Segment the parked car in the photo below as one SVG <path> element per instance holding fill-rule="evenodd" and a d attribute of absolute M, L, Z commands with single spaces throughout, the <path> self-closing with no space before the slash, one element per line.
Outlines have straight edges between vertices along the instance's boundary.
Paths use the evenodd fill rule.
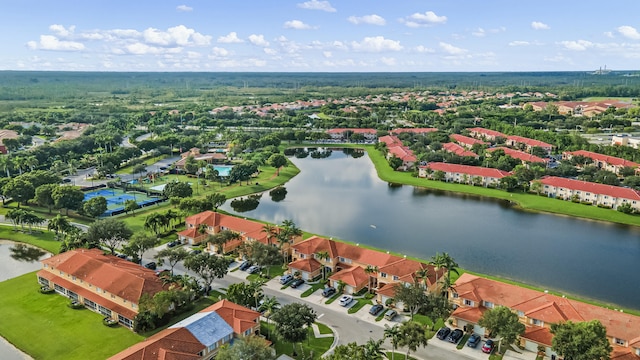
<path fill-rule="evenodd" d="M 247 270 L 248 273 L 251 274 L 257 273 L 261 269 L 260 266 L 254 265 L 252 266 L 250 266 Z"/>
<path fill-rule="evenodd" d="M 448 341 L 452 343 L 457 344 L 463 336 L 464 335 L 463 331 L 459 329 L 455 329 L 448 335 L 447 340 Z"/>
<path fill-rule="evenodd" d="M 451 331 L 451 329 L 447 327 L 442 327 L 444 328 L 439 329 L 436 335 L 437 338 L 444 341 Z"/>
<path fill-rule="evenodd" d="M 492 340 L 488 339 L 483 345 L 481 349 L 483 353 L 491 353 L 494 347 L 494 343 Z"/>
<path fill-rule="evenodd" d="M 397 311 L 392 309 L 390 309 L 385 313 L 384 318 L 389 321 L 392 321 L 395 317 L 397 315 Z"/>
<path fill-rule="evenodd" d="M 119 258 L 127 260 L 125 259 L 127 259 L 127 255 L 123 254 L 117 254 L 116 256 Z"/>
<path fill-rule="evenodd" d="M 201 253 L 203 251 L 199 249 L 194 249 L 190 251 L 190 255 L 196 255 Z"/>
<path fill-rule="evenodd" d="M 292 288 L 296 288 L 303 284 L 304 282 L 304 280 L 300 278 L 296 279 L 294 279 L 290 284 L 289 286 Z"/>
<path fill-rule="evenodd" d="M 339 304 L 344 307 L 345 307 L 350 304 L 353 300 L 353 297 L 349 295 L 343 295 L 339 300 Z"/>
<path fill-rule="evenodd" d="M 472 334 L 469 338 L 467 342 L 467 346 L 472 348 L 476 348 L 479 343 L 480 343 L 481 339 L 481 337 L 480 336 L 476 334 Z"/>
<path fill-rule="evenodd" d="M 322 294 L 323 297 L 329 297 L 336 293 L 336 289 L 332 287 L 328 287 L 323 289 Z"/>
<path fill-rule="evenodd" d="M 252 264 L 250 261 L 244 261 L 244 263 L 243 261 L 239 267 L 239 270 L 245 271 L 246 270 L 253 265 Z"/>
<path fill-rule="evenodd" d="M 369 311 L 369 314 L 373 315 L 377 315 L 383 310 L 384 306 L 380 304 L 374 304 Z"/>
<path fill-rule="evenodd" d="M 158 265 L 154 262 L 150 262 L 146 264 L 143 266 L 149 269 L 154 270 L 155 270 L 157 266 Z"/>
<path fill-rule="evenodd" d="M 172 248 L 178 245 L 180 243 L 177 241 L 172 241 L 168 243 L 167 242 L 167 246 L 168 248 Z"/>
<path fill-rule="evenodd" d="M 279 282 L 284 285 L 293 280 L 293 275 L 291 274 L 286 274 L 282 276 L 281 275 Z"/>

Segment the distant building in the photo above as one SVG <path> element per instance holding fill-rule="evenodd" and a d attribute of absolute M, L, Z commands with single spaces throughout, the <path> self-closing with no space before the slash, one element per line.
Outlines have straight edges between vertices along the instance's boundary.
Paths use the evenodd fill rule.
<path fill-rule="evenodd" d="M 581 202 L 604 206 L 616 209 L 623 204 L 628 204 L 637 211 L 640 211 L 640 192 L 634 189 L 596 183 L 583 181 L 551 176 L 546 176 L 539 180 L 543 187 L 541 192 L 549 197 L 565 200 L 573 200 L 574 196 Z"/>
<path fill-rule="evenodd" d="M 469 184 L 476 184 L 480 186 L 497 186 L 502 178 L 512 174 L 498 169 L 474 166 L 435 162 L 431 162 L 424 166 L 419 166 L 419 177 L 434 179 L 435 172 L 440 171 L 444 172 L 444 181 Z"/>
<path fill-rule="evenodd" d="M 590 159 L 593 161 L 593 165 L 600 169 L 607 170 L 619 175 L 621 169 L 625 167 L 629 167 L 638 169 L 640 166 L 640 164 L 624 159 L 620 158 L 583 150 L 577 150 L 579 151 L 567 152 L 563 152 L 562 157 L 563 160 L 570 160 L 576 156 L 582 156 Z"/>
<path fill-rule="evenodd" d="M 504 150 L 505 154 L 515 159 L 521 160 L 523 164 L 532 163 L 541 163 L 546 165 L 550 160 L 546 158 L 541 158 L 537 156 L 521 151 L 504 147 L 496 147 L 494 148 L 490 148 L 486 150 L 491 153 L 497 150 Z"/>

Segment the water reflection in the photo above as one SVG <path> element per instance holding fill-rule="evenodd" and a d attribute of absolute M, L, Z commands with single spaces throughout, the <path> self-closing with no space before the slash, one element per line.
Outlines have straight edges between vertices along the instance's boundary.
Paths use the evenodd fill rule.
<path fill-rule="evenodd" d="M 46 252 L 38 248 L 32 247 L 24 244 L 18 243 L 10 248 L 11 253 L 10 257 L 18 261 L 27 262 L 34 262 L 39 260 L 42 256 L 46 254 Z"/>
<path fill-rule="evenodd" d="M 301 172 L 287 184 L 287 201 L 275 202 L 270 199 L 262 199 L 256 209 L 242 214 L 275 224 L 291 218 L 300 228 L 310 232 L 343 239 L 425 259 L 429 258 L 437 252 L 449 252 L 461 266 L 469 270 L 509 278 L 552 289 L 619 304 L 631 308 L 638 308 L 640 295 L 640 272 L 636 271 L 640 252 L 640 229 L 636 228 L 517 210 L 507 201 L 390 184 L 380 180 L 366 154 L 361 159 L 355 159 L 341 151 L 333 151 L 330 157 L 323 159 L 291 159 Z M 226 203 L 222 209 L 234 212 Z"/>
<path fill-rule="evenodd" d="M 230 204 L 234 211 L 242 213 L 242 212 L 246 212 L 254 210 L 258 207 L 262 194 L 255 194 L 247 196 L 246 198 L 240 198 L 232 200 Z"/>
<path fill-rule="evenodd" d="M 275 188 L 268 192 L 271 197 L 271 200 L 275 202 L 279 202 L 284 200 L 287 194 L 287 190 L 284 186 L 280 186 L 276 188 Z"/>

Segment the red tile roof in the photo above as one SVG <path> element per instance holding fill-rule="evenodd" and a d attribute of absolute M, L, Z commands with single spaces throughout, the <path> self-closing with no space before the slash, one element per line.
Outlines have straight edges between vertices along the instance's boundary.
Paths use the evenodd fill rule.
<path fill-rule="evenodd" d="M 481 307 L 459 307 L 455 309 L 451 316 L 457 318 L 468 321 L 473 323 L 477 323 L 480 319 L 485 311 L 487 311 L 486 307 L 479 306 Z"/>
<path fill-rule="evenodd" d="M 481 140 L 480 140 L 470 137 L 458 134 L 453 134 L 449 136 L 455 142 L 472 146 L 472 145 L 477 144 L 486 145 L 487 143 Z"/>
<path fill-rule="evenodd" d="M 640 317 L 569 299 L 550 294 L 464 273 L 455 283 L 454 288 L 460 298 L 467 298 L 467 294 L 473 294 L 480 299 L 474 301 L 483 300 L 498 305 L 506 306 L 514 310 L 521 311 L 528 317 L 550 323 L 567 320 L 576 321 L 585 321 L 598 320 L 606 327 L 608 336 L 629 341 L 636 339 L 640 336 Z"/>
<path fill-rule="evenodd" d="M 138 303 L 141 295 L 146 293 L 152 295 L 164 289 L 162 282 L 153 271 L 132 262 L 110 255 L 104 255 L 102 250 L 96 249 L 76 249 L 40 261 L 48 266 L 77 278 L 133 303 Z"/>
<path fill-rule="evenodd" d="M 630 188 L 626 188 L 615 186 L 596 183 L 551 176 L 546 176 L 538 180 L 544 185 L 587 192 L 594 194 L 605 195 L 617 198 L 640 201 L 640 191 L 635 190 Z"/>
<path fill-rule="evenodd" d="M 472 176 L 479 176 L 484 177 L 495 178 L 499 179 L 511 175 L 511 173 L 497 169 L 474 166 L 446 163 L 432 162 L 425 166 L 435 171 L 443 171 L 446 173 L 457 173 L 466 174 Z"/>
<path fill-rule="evenodd" d="M 577 150 L 579 151 L 568 152 L 564 152 L 563 155 L 580 156 L 588 157 L 595 161 L 603 162 L 613 166 L 621 166 L 636 167 L 640 166 L 640 164 L 624 159 L 620 158 L 583 150 Z"/>
<path fill-rule="evenodd" d="M 468 131 L 477 133 L 492 137 L 501 137 L 506 138 L 506 135 L 500 132 L 493 130 L 483 128 L 479 127 L 473 127 L 475 128 L 471 128 L 467 129 Z"/>
<path fill-rule="evenodd" d="M 197 229 L 200 224 L 204 224 L 211 227 L 218 227 L 240 233 L 242 236 L 266 243 L 267 241 L 267 234 L 264 230 L 264 224 L 257 222 L 241 218 L 212 211 L 206 211 L 188 217 L 184 220 L 186 224 L 191 224 L 194 226 L 192 227 L 187 226 L 187 230 L 192 229 Z"/>
<path fill-rule="evenodd" d="M 306 258 L 304 259 L 300 259 L 292 262 L 288 264 L 289 267 L 295 269 L 303 271 L 308 273 L 312 273 L 321 269 L 322 265 L 320 262 L 313 258 Z"/>
<path fill-rule="evenodd" d="M 364 264 L 380 267 L 401 260 L 401 257 L 378 251 L 328 239 L 316 236 L 313 236 L 293 246 L 293 249 L 299 253 L 305 254 L 309 256 L 320 252 L 327 251 L 332 259 L 340 257 Z"/>
<path fill-rule="evenodd" d="M 532 147 L 536 146 L 544 148 L 550 148 L 554 147 L 550 144 L 537 140 L 519 136 L 513 135 L 507 136 L 507 140 L 513 141 L 513 142 L 525 144 Z"/>
<path fill-rule="evenodd" d="M 215 311 L 219 315 L 231 326 L 236 334 L 242 334 L 247 330 L 255 327 L 261 314 L 258 312 L 224 299 L 200 311 L 204 313 Z"/>
<path fill-rule="evenodd" d="M 393 134 L 397 134 L 404 133 L 408 132 L 416 134 L 422 134 L 439 131 L 438 130 L 437 128 L 397 128 L 399 129 L 394 129 L 389 133 Z"/>
<path fill-rule="evenodd" d="M 134 345 L 111 357 L 107 360 L 193 360 L 197 360 L 203 358 L 197 354 L 206 348 L 197 339 L 191 332 L 185 328 L 168 328 L 155 334 L 143 341 Z"/>
<path fill-rule="evenodd" d="M 345 283 L 355 288 L 360 288 L 364 284 L 368 284 L 369 279 L 369 275 L 365 273 L 364 269 L 359 266 L 353 266 L 353 267 L 339 271 L 329 277 L 330 280 L 337 281 L 341 280 Z"/>
<path fill-rule="evenodd" d="M 398 137 L 390 135 L 386 135 L 379 138 L 378 141 L 384 143 L 388 146 L 386 147 L 398 146 L 402 146 L 403 144 L 401 140 Z"/>
<path fill-rule="evenodd" d="M 452 153 L 459 156 L 469 156 L 477 158 L 478 156 L 477 154 L 473 152 L 468 150 L 460 145 L 456 144 L 458 143 L 449 142 L 442 145 L 443 149 L 444 150 L 450 153 Z"/>
<path fill-rule="evenodd" d="M 400 146 L 393 146 L 389 148 L 388 147 L 388 152 L 393 155 L 402 160 L 408 162 L 414 162 L 418 159 L 408 147 Z"/>
<path fill-rule="evenodd" d="M 327 130 L 328 135 L 329 134 L 339 134 L 343 133 L 347 131 L 350 131 L 354 133 L 371 134 L 377 134 L 377 130 L 375 129 L 367 128 L 361 129 L 363 128 L 336 128 Z"/>
<path fill-rule="evenodd" d="M 492 152 L 498 150 L 504 150 L 505 154 L 515 159 L 522 160 L 520 161 L 539 163 L 544 163 L 548 162 L 548 159 L 542 158 L 522 151 L 509 148 L 505 147 L 498 147 L 494 148 L 490 148 L 486 151 Z"/>
<path fill-rule="evenodd" d="M 553 335 L 547 327 L 533 326 L 525 326 L 525 331 L 522 337 L 528 339 L 537 343 L 546 345 L 547 346 L 552 346 Z"/>

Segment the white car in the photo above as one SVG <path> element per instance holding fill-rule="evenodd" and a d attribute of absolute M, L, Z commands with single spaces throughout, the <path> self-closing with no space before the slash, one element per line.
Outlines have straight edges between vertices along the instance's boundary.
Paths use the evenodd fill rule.
<path fill-rule="evenodd" d="M 353 297 L 349 295 L 343 295 L 339 300 L 339 304 L 344 307 L 345 307 L 350 304 L 353 300 Z"/>

